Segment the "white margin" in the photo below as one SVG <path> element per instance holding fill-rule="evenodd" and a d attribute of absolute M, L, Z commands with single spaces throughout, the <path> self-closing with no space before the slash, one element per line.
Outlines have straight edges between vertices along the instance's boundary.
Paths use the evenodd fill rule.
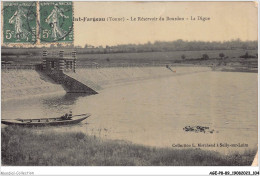
<path fill-rule="evenodd" d="M 126 166 L 107 167 L 99 166 L 86 166 L 64 167 L 66 166 L 58 167 L 49 167 L 35 166 L 29 167 L 25 166 L 21 167 L 22 166 L 17 167 L 13 166 L 2 166 L 1 161 L 0 162 L 0 173 L 7 173 L 7 175 L 31 175 L 26 173 L 33 172 L 32 176 L 33 175 L 94 175 L 209 175 L 209 171 L 230 171 L 228 172 L 237 171 L 250 171 L 251 173 L 254 171 L 259 171 L 259 165 L 254 167 L 252 166 L 231 166 L 227 167 L 217 166 L 211 167 L 213 166 L 183 166 L 179 167 L 175 166 L 154 166 L 156 167 L 151 166 L 147 167 L 141 166 L 134 167 L 134 166 L 130 167 Z M 259 71 L 258 74 L 258 151 L 259 149 L 259 138 L 260 140 L 259 131 L 259 127 L 260 123 L 259 118 L 260 113 L 259 110 L 259 84 Z M 258 6 L 258 54 L 260 50 L 259 43 L 259 0 L 257 0 Z M 218 1 L 244 1 L 255 2 L 250 0 L 215 0 Z M 123 1 L 121 0 L 94 0 L 100 2 L 109 1 L 107 2 L 116 1 Z M 159 1 L 157 0 L 134 0 L 137 1 Z M 189 1 L 198 2 L 192 0 L 173 0 L 176 1 Z M 75 1 L 92 1 L 90 0 L 72 0 Z M 258 61 L 258 69 L 260 66 L 259 59 Z M 210 0 L 199 0 L 202 1 L 212 1 Z M 0 28 L 1 36 L 2 38 L 2 32 Z M 15 0 L 18 1 L 26 1 L 24 0 Z M 159 0 L 162 1 L 170 1 L 168 0 Z M 0 7 L 2 10 L 1 6 L 2 4 L 0 2 Z M 260 158 L 258 154 L 258 162 Z M 13 1 L 11 0 L 4 0 L 7 1 Z M 61 1 L 67 1 L 65 0 L 58 0 Z M 130 0 L 123 0 L 126 1 L 132 1 Z M 6 174 L 0 174 L 1 176 Z M 47 1 L 52 1 L 50 0 L 44 0 Z M 0 22 L 1 20 L 1 15 L 0 16 Z M 32 1 L 34 0 L 27 0 Z M 1 152 L 0 155 L 1 158 Z"/>

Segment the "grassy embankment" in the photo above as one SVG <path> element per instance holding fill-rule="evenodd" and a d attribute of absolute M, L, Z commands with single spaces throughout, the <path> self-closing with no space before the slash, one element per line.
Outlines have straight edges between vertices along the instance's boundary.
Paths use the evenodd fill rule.
<path fill-rule="evenodd" d="M 120 165 L 125 166 L 129 165 L 134 166 L 136 165 L 141 166 L 207 166 L 205 165 L 216 166 L 240 165 L 244 166 L 251 165 L 255 154 L 254 150 L 247 151 L 242 154 L 237 153 L 226 155 L 222 155 L 216 152 L 209 151 L 205 151 L 198 149 L 185 149 L 181 150 L 173 149 L 148 147 L 129 143 L 110 140 L 102 140 L 93 136 L 88 136 L 80 132 L 68 133 L 54 133 L 51 131 L 40 133 L 36 133 L 33 128 L 5 127 L 7 128 L 2 128 L 1 140 L 2 144 L 2 165 L 23 166 L 49 166 L 112 166 L 110 165 L 116 166 Z"/>

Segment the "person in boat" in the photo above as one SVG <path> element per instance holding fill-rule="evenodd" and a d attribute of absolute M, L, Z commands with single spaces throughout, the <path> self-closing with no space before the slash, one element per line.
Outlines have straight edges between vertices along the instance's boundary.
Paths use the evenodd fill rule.
<path fill-rule="evenodd" d="M 62 121 L 63 120 L 66 120 L 67 116 L 67 112 L 66 114 L 61 116 Z"/>
<path fill-rule="evenodd" d="M 72 111 L 70 111 L 67 117 L 68 120 L 72 119 Z"/>
<path fill-rule="evenodd" d="M 70 120 L 72 117 L 72 111 L 70 111 L 69 114 L 67 113 L 63 116 L 61 117 L 63 121 L 64 120 Z"/>

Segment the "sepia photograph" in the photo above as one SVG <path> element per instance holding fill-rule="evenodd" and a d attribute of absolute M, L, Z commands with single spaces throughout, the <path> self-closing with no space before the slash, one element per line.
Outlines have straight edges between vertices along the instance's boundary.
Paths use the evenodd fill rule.
<path fill-rule="evenodd" d="M 258 166 L 258 3 L 254 1 L 243 1 L 144 2 L 109 2 L 73 1 L 1 1 L 1 166 L 14 166 Z M 32 175 L 37 174 L 21 172 L 12 175 Z M 243 174 L 259 175 L 259 171 L 252 171 Z M 243 173 L 234 171 L 227 174 L 236 175 Z M 13 173 L 5 171 L 1 173 L 8 175 Z"/>

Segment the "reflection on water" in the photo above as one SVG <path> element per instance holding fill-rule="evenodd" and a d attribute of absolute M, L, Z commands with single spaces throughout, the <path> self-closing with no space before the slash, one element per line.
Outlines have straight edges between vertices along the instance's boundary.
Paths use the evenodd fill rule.
<path fill-rule="evenodd" d="M 63 96 L 59 97 L 53 97 L 46 99 L 42 99 L 42 102 L 45 107 L 46 105 L 46 108 L 51 108 L 56 107 L 58 108 L 62 106 L 62 105 L 66 105 L 67 106 L 72 105 L 76 102 L 79 97 L 84 97 L 88 96 L 86 94 L 78 93 L 68 93 Z"/>
<path fill-rule="evenodd" d="M 223 152 L 234 150 L 240 151 L 250 148 L 256 148 L 257 142 L 257 74 L 250 73 L 203 72 L 203 73 L 190 74 L 137 82 L 131 84 L 104 89 L 99 94 L 90 96 L 85 96 L 74 94 L 67 94 L 63 96 L 38 98 L 20 101 L 11 101 L 2 103 L 2 118 L 23 118 L 52 117 L 59 116 L 72 110 L 74 114 L 91 113 L 92 116 L 78 125 L 59 127 L 48 127 L 40 129 L 45 130 L 52 129 L 58 132 L 81 131 L 89 134 L 108 139 L 128 140 L 135 143 L 153 146 L 164 147 L 170 147 L 174 144 L 196 144 L 200 143 L 207 144 L 221 143 L 234 144 L 249 144 L 248 148 L 241 147 L 229 148 L 224 147 L 206 148 L 216 150 Z M 213 133 L 194 133 L 186 132 L 182 129 L 188 125 L 193 126 L 197 125 L 208 126 L 216 131 Z"/>

